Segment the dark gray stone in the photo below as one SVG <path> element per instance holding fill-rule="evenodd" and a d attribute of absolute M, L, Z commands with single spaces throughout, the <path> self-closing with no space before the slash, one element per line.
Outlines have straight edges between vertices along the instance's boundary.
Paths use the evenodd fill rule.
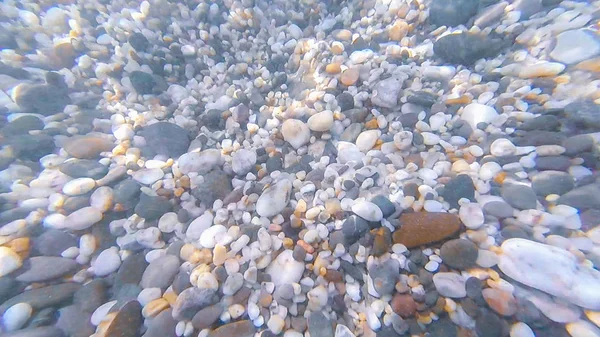
<path fill-rule="evenodd" d="M 156 287 L 164 290 L 169 286 L 170 286 L 175 276 L 179 270 L 180 262 L 176 256 L 170 255 L 166 255 L 151 262 L 145 270 L 140 283 L 142 288 L 152 288 Z"/>
<path fill-rule="evenodd" d="M 53 229 L 49 229 L 41 234 L 41 235 L 32 239 L 33 243 L 33 251 L 45 256 L 61 256 L 61 253 L 68 248 L 78 246 L 78 240 L 73 236 L 61 230 Z"/>
<path fill-rule="evenodd" d="M 24 160 L 35 161 L 37 162 L 42 157 L 54 152 L 55 147 L 54 140 L 52 137 L 45 134 L 38 134 L 32 135 L 28 134 L 24 134 L 17 137 L 10 138 L 8 142 L 12 147 L 15 157 Z"/>
<path fill-rule="evenodd" d="M 528 239 L 529 237 L 525 231 L 521 228 L 513 225 L 510 225 L 505 227 L 501 230 L 501 234 L 504 239 L 517 238 L 521 238 Z"/>
<path fill-rule="evenodd" d="M 188 272 L 184 271 L 180 271 L 176 276 L 172 284 L 174 292 L 179 295 L 180 294 L 185 290 L 191 287 L 190 279 L 190 275 Z"/>
<path fill-rule="evenodd" d="M 479 1 L 475 0 L 435 0 L 431 3 L 429 19 L 431 23 L 437 26 L 456 26 L 461 24 L 465 24 L 468 20 L 476 14 L 479 6 Z"/>
<path fill-rule="evenodd" d="M 394 291 L 396 282 L 397 282 L 400 267 L 398 262 L 393 259 L 389 259 L 382 263 L 378 264 L 374 264 L 369 270 L 369 275 L 373 281 L 374 288 L 379 294 L 383 296 L 391 294 Z"/>
<path fill-rule="evenodd" d="M 32 130 L 42 130 L 44 127 L 44 122 L 39 118 L 35 116 L 30 115 L 26 115 L 17 118 L 5 126 L 0 130 L 0 133 L 6 137 L 16 136 L 26 134 Z"/>
<path fill-rule="evenodd" d="M 0 302 L 3 302 L 11 296 L 12 294 L 20 292 L 22 287 L 19 287 L 18 282 L 16 282 L 13 278 L 6 276 L 2 277 L 0 277 Z"/>
<path fill-rule="evenodd" d="M 492 201 L 484 204 L 483 210 L 486 215 L 490 215 L 501 219 L 504 218 L 513 217 L 514 208 L 507 203 L 503 201 Z"/>
<path fill-rule="evenodd" d="M 555 194 L 562 195 L 573 189 L 575 186 L 575 181 L 573 177 L 566 172 L 554 171 L 545 171 L 537 174 L 532 178 L 532 187 L 536 194 L 540 196 L 546 196 L 550 194 Z"/>
<path fill-rule="evenodd" d="M 541 170 L 567 171 L 571 165 L 571 161 L 569 157 L 563 156 L 547 156 L 541 157 L 537 156 L 535 160 L 536 165 L 536 169 Z"/>
<path fill-rule="evenodd" d="M 107 290 L 108 284 L 102 279 L 96 279 L 82 286 L 74 295 L 74 303 L 78 305 L 80 309 L 91 314 L 100 306 L 106 302 L 107 298 Z"/>
<path fill-rule="evenodd" d="M 66 105 L 71 103 L 71 101 L 66 90 L 57 86 L 46 84 L 39 84 L 35 85 L 27 86 L 22 90 L 20 91 L 16 98 L 16 102 L 22 110 L 24 112 L 41 114 L 45 116 L 48 116 L 63 112 Z"/>
<path fill-rule="evenodd" d="M 334 331 L 331 323 L 329 319 L 320 311 L 316 311 L 311 313 L 308 318 L 308 330 L 311 337 L 334 337 Z"/>
<path fill-rule="evenodd" d="M 476 318 L 476 326 L 475 331 L 477 332 L 477 336 L 482 337 L 499 337 L 503 336 L 502 330 L 503 330 L 501 319 L 496 315 L 488 310 L 482 310 L 481 314 Z"/>
<path fill-rule="evenodd" d="M 526 121 L 522 123 L 519 127 L 520 129 L 528 131 L 535 130 L 543 130 L 552 131 L 556 130 L 560 127 L 560 123 L 559 119 L 555 116 L 551 115 L 542 115 Z"/>
<path fill-rule="evenodd" d="M 578 135 L 574 136 L 568 138 L 563 141 L 562 146 L 566 149 L 565 154 L 569 156 L 574 156 L 580 153 L 585 152 L 591 151 L 594 145 L 594 138 L 587 134 Z"/>
<path fill-rule="evenodd" d="M 190 144 L 190 139 L 186 130 L 175 124 L 167 122 L 160 122 L 144 127 L 141 134 L 145 139 L 148 147 L 152 153 L 165 156 L 172 158 L 176 158 L 185 153 L 186 153 Z"/>
<path fill-rule="evenodd" d="M 465 174 L 460 174 L 449 181 L 445 186 L 442 196 L 444 200 L 448 202 L 452 208 L 459 208 L 458 202 L 461 198 L 465 198 L 474 201 L 474 195 L 475 187 L 471 177 Z"/>
<path fill-rule="evenodd" d="M 581 100 L 573 102 L 569 104 L 564 107 L 565 114 L 571 123 L 572 123 L 577 127 L 582 127 L 587 129 L 590 131 L 596 131 L 600 129 L 600 106 L 594 103 L 594 101 L 588 99 L 586 100 Z"/>
<path fill-rule="evenodd" d="M 57 327 L 51 326 L 40 327 L 28 328 L 3 334 L 3 337 L 65 337 L 67 336 L 62 330 Z"/>
<path fill-rule="evenodd" d="M 134 71 L 130 73 L 129 78 L 133 87 L 137 93 L 143 95 L 148 94 L 152 94 L 157 83 L 153 76 L 151 74 L 141 71 Z"/>
<path fill-rule="evenodd" d="M 95 332 L 95 327 L 90 323 L 91 313 L 83 310 L 77 305 L 70 305 L 59 310 L 59 317 L 56 326 L 63 330 L 68 335 L 71 337 L 88 337 Z"/>
<path fill-rule="evenodd" d="M 355 109 L 351 109 L 344 112 L 344 115 L 349 118 L 352 122 L 353 123 L 361 123 L 365 122 L 366 118 L 369 114 L 369 110 L 362 108 L 353 108 Z"/>
<path fill-rule="evenodd" d="M 218 320 L 223 311 L 221 304 L 216 304 L 202 309 L 195 314 L 191 321 L 194 328 L 200 330 L 204 329 L 209 328 Z"/>
<path fill-rule="evenodd" d="M 565 134 L 561 132 L 557 132 L 540 130 L 531 130 L 518 135 L 518 137 L 513 138 L 513 143 L 518 146 L 530 146 L 553 145 L 560 145 L 566 138 Z"/>
<path fill-rule="evenodd" d="M 231 182 L 231 179 L 225 172 L 220 169 L 216 169 L 204 175 L 204 182 L 192 190 L 192 194 L 195 198 L 208 207 L 212 207 L 215 200 L 219 199 L 223 200 L 233 189 Z"/>
<path fill-rule="evenodd" d="M 73 178 L 78 178 L 87 177 L 95 179 L 99 179 L 105 176 L 108 171 L 108 167 L 94 160 L 78 159 L 74 159 L 65 162 L 59 166 L 59 170 L 63 173 Z"/>
<path fill-rule="evenodd" d="M 141 186 L 137 182 L 132 179 L 126 179 L 114 185 L 113 192 L 113 196 L 114 202 L 120 204 L 124 210 L 128 210 L 134 207 L 137 203 L 140 193 Z"/>
<path fill-rule="evenodd" d="M 499 54 L 502 49 L 507 45 L 507 42 L 499 39 L 495 39 L 488 36 L 472 33 L 463 33 L 457 34 L 449 34 L 437 40 L 434 44 L 434 54 L 448 62 L 455 64 L 470 65 L 483 58 L 489 58 L 494 57 Z"/>
<path fill-rule="evenodd" d="M 438 95 L 430 92 L 424 91 L 417 91 L 407 97 L 407 101 L 410 103 L 419 105 L 427 107 L 430 107 L 437 102 L 438 98 L 439 98 Z"/>
<path fill-rule="evenodd" d="M 32 257 L 25 261 L 23 265 L 19 270 L 20 274 L 16 278 L 17 281 L 30 283 L 48 281 L 68 274 L 74 271 L 78 266 L 75 260 L 53 256 L 39 256 L 37 257 Z"/>
<path fill-rule="evenodd" d="M 558 204 L 563 204 L 571 206 L 576 208 L 582 211 L 589 209 L 600 209 L 600 193 L 597 192 L 600 191 L 600 184 L 591 184 L 589 185 L 582 186 L 574 189 L 561 196 L 558 200 Z"/>
<path fill-rule="evenodd" d="M 352 215 L 346 219 L 343 224 L 342 228 L 342 232 L 346 240 L 346 244 L 349 246 L 356 242 L 364 235 L 369 231 L 369 225 L 367 221 L 355 215 Z"/>
<path fill-rule="evenodd" d="M 168 200 L 164 197 L 160 196 L 150 196 L 144 193 L 142 193 L 139 201 L 135 208 L 135 213 L 141 217 L 148 221 L 156 220 L 166 213 L 170 211 L 172 207 Z"/>
<path fill-rule="evenodd" d="M 136 51 L 141 52 L 145 51 L 149 46 L 149 42 L 147 38 L 141 33 L 136 32 L 136 33 L 131 34 L 128 39 L 129 44 L 133 47 Z"/>
<path fill-rule="evenodd" d="M 48 307 L 58 305 L 70 299 L 73 295 L 80 287 L 80 285 L 75 283 L 63 283 L 26 291 L 11 298 L 3 303 L 0 307 L 0 314 L 2 314 L 13 305 L 22 302 L 30 304 L 34 310 L 39 310 Z"/>
<path fill-rule="evenodd" d="M 189 320 L 200 310 L 208 306 L 215 304 L 218 299 L 216 295 L 216 290 L 208 288 L 199 288 L 193 287 L 185 290 L 179 294 L 173 308 L 172 314 L 174 319 L 179 320 Z"/>
<path fill-rule="evenodd" d="M 531 187 L 523 185 L 506 183 L 502 186 L 501 193 L 502 197 L 507 203 L 513 207 L 521 210 L 530 209 L 535 209 L 537 204 L 537 199 L 536 195 L 534 191 Z"/>
<path fill-rule="evenodd" d="M 354 108 L 354 98 L 351 94 L 347 93 L 340 93 L 336 98 L 337 103 L 341 110 L 343 112 Z"/>
<path fill-rule="evenodd" d="M 448 318 L 444 316 L 444 318 L 434 321 L 429 325 L 427 327 L 430 337 L 458 337 L 458 330 L 456 325 Z"/>
<path fill-rule="evenodd" d="M 148 265 L 145 259 L 144 252 L 139 252 L 141 253 L 136 253 L 129 256 L 124 260 L 116 274 L 114 281 L 114 286 L 118 288 L 125 284 L 137 284 L 141 281 L 143 274 L 146 269 Z"/>
<path fill-rule="evenodd" d="M 141 313 L 142 308 L 140 304 L 136 299 L 125 303 L 119 308 L 115 318 L 111 321 L 109 326 L 106 329 L 106 336 L 131 337 L 139 337 L 140 335 L 139 331 L 143 321 Z M 170 309 L 164 311 L 157 315 L 152 321 L 156 320 L 159 316 L 168 311 L 170 314 Z M 165 334 L 162 336 L 170 336 Z"/>
<path fill-rule="evenodd" d="M 371 202 L 378 206 L 382 212 L 384 217 L 385 218 L 386 218 L 393 214 L 396 210 L 395 206 L 389 199 L 382 195 L 377 195 L 371 199 Z"/>
<path fill-rule="evenodd" d="M 441 246 L 441 257 L 443 262 L 450 267 L 455 269 L 464 270 L 475 265 L 478 255 L 478 249 L 476 245 L 468 240 L 458 239 L 448 241 Z"/>

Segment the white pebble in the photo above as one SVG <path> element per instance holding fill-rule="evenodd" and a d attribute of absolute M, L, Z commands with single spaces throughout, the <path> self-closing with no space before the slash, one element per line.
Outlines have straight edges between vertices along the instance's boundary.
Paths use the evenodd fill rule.
<path fill-rule="evenodd" d="M 510 337 L 536 337 L 534 333 L 530 327 L 526 324 L 522 322 L 517 322 L 511 326 L 510 333 Z"/>
<path fill-rule="evenodd" d="M 89 192 L 95 187 L 96 183 L 94 179 L 90 178 L 78 178 L 68 182 L 64 185 L 62 190 L 64 194 L 71 196 L 75 196 L 84 194 Z"/>
<path fill-rule="evenodd" d="M 505 138 L 500 138 L 491 143 L 490 149 L 490 153 L 494 156 L 500 157 L 514 155 L 517 151 L 517 147 L 509 140 Z"/>
<path fill-rule="evenodd" d="M 106 276 L 112 273 L 118 269 L 121 265 L 121 261 L 118 248 L 113 246 L 102 251 L 95 260 L 93 260 L 91 265 L 93 269 L 94 275 L 101 277 Z"/>
<path fill-rule="evenodd" d="M 476 203 L 468 203 L 461 206 L 459 210 L 459 216 L 461 220 L 466 227 L 470 229 L 476 229 L 482 226 L 484 222 L 484 216 L 483 211 L 480 205 Z"/>
<path fill-rule="evenodd" d="M 31 305 L 27 303 L 17 303 L 6 310 L 2 317 L 2 321 L 5 329 L 9 332 L 17 330 L 21 328 L 28 321 L 31 316 L 33 309 Z"/>

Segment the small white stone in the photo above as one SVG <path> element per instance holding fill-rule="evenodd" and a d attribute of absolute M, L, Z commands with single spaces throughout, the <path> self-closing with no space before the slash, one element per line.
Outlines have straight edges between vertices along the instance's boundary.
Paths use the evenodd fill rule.
<path fill-rule="evenodd" d="M 329 131 L 333 125 L 334 119 L 333 112 L 329 110 L 325 110 L 317 113 L 313 115 L 308 119 L 307 123 L 309 128 L 313 131 L 322 132 Z"/>
<path fill-rule="evenodd" d="M 557 145 L 544 145 L 540 146 L 537 146 L 535 149 L 536 154 L 539 156 L 557 156 L 563 154 L 566 150 L 563 146 Z"/>
<path fill-rule="evenodd" d="M 484 216 L 483 211 L 481 207 L 478 203 L 468 203 L 461 206 L 459 210 L 459 216 L 461 220 L 466 227 L 470 229 L 477 229 L 483 225 L 484 221 Z"/>
<path fill-rule="evenodd" d="M 356 144 L 358 148 L 361 152 L 367 152 L 372 149 L 375 145 L 378 139 L 381 135 L 381 131 L 377 130 L 369 130 L 361 132 L 356 140 Z"/>
<path fill-rule="evenodd" d="M 422 132 L 421 134 L 423 137 L 423 143 L 426 145 L 430 146 L 438 144 L 440 141 L 440 136 L 430 132 Z"/>
<path fill-rule="evenodd" d="M 72 180 L 68 182 L 64 185 L 62 190 L 64 194 L 71 196 L 76 196 L 84 194 L 89 192 L 95 187 L 96 183 L 94 179 L 90 178 L 78 178 Z"/>
<path fill-rule="evenodd" d="M 310 130 L 308 126 L 303 122 L 299 120 L 295 119 L 289 119 L 284 121 L 281 127 L 281 132 L 284 139 L 286 141 L 296 149 L 297 149 L 309 142 L 310 138 Z"/>
<path fill-rule="evenodd" d="M 498 163 L 494 162 L 487 162 L 483 164 L 479 170 L 479 178 L 485 181 L 493 179 L 498 173 L 502 171 L 502 168 Z"/>
<path fill-rule="evenodd" d="M 200 239 L 203 232 L 212 226 L 214 218 L 213 213 L 206 211 L 202 215 L 191 222 L 186 231 L 186 237 L 190 240 L 196 240 Z M 211 246 L 206 248 L 212 248 Z"/>
<path fill-rule="evenodd" d="M 150 185 L 163 178 L 164 177 L 164 173 L 162 169 L 156 168 L 154 169 L 144 169 L 137 171 L 133 173 L 133 179 L 145 185 Z"/>
<path fill-rule="evenodd" d="M 236 151 L 232 156 L 232 169 L 237 175 L 242 176 L 251 171 L 256 163 L 257 159 L 256 152 L 252 150 L 242 149 Z"/>
<path fill-rule="evenodd" d="M 285 250 L 279 254 L 275 260 L 267 267 L 266 271 L 271 277 L 271 281 L 277 286 L 289 283 L 298 283 L 302 277 L 305 267 L 304 263 L 297 261 L 293 258 L 293 251 L 289 250 Z"/>
<path fill-rule="evenodd" d="M 84 207 L 74 212 L 67 216 L 65 220 L 64 225 L 67 229 L 74 230 L 83 230 L 88 228 L 92 226 L 96 223 L 102 220 L 103 216 L 101 211 L 93 207 Z"/>
<path fill-rule="evenodd" d="M 19 255 L 11 249 L 7 247 L 0 247 L 0 277 L 5 276 L 18 269 L 22 266 L 22 261 Z"/>
<path fill-rule="evenodd" d="M 463 276 L 459 274 L 448 272 L 441 272 L 433 275 L 433 281 L 436 288 L 440 295 L 447 297 L 454 298 L 462 298 L 466 296 L 466 282 Z"/>
<path fill-rule="evenodd" d="M 106 276 L 116 271 L 120 267 L 121 263 L 121 259 L 119 253 L 119 249 L 113 246 L 102 251 L 95 260 L 93 260 L 91 265 L 95 275 L 101 277 Z"/>
<path fill-rule="evenodd" d="M 498 264 L 499 259 L 496 253 L 492 252 L 492 251 L 480 249 L 478 253 L 478 258 L 477 256 L 476 264 L 484 268 L 490 268 Z"/>
<path fill-rule="evenodd" d="M 215 225 L 208 228 L 203 231 L 200 236 L 199 242 L 203 247 L 208 248 L 214 248 L 217 243 L 217 236 L 223 233 L 227 233 L 227 228 L 222 225 Z"/>
<path fill-rule="evenodd" d="M 210 172 L 214 168 L 220 165 L 222 161 L 221 151 L 217 149 L 208 149 L 201 152 L 192 152 L 186 153 L 179 157 L 178 162 L 178 166 L 180 171 L 184 174 L 188 174 L 192 172 L 196 172 L 200 174 L 204 174 Z"/>
<path fill-rule="evenodd" d="M 436 200 L 425 200 L 424 205 L 424 209 L 428 212 L 441 212 L 443 209 L 443 204 Z"/>
<path fill-rule="evenodd" d="M 162 292 L 160 288 L 143 288 L 137 297 L 138 303 L 139 301 L 142 306 L 142 307 L 154 300 L 160 298 L 162 294 Z"/>
<path fill-rule="evenodd" d="M 6 310 L 2 317 L 2 322 L 7 332 L 15 331 L 21 328 L 28 321 L 31 316 L 33 309 L 31 305 L 27 303 L 17 303 Z"/>
<path fill-rule="evenodd" d="M 473 130 L 477 130 L 477 124 L 481 123 L 485 123 L 489 124 L 495 120 L 499 115 L 493 107 L 477 103 L 471 103 L 464 108 L 461 115 L 461 119 L 465 121 L 470 125 Z"/>
<path fill-rule="evenodd" d="M 577 63 L 593 57 L 600 54 L 600 43 L 593 33 L 593 32 L 580 29 L 576 30 L 571 30 L 563 32 L 556 37 L 556 44 L 550 55 L 551 58 L 557 61 L 564 63 L 568 65 Z"/>
<path fill-rule="evenodd" d="M 114 194 L 112 189 L 108 186 L 101 186 L 93 192 L 90 198 L 90 206 L 104 213 L 108 211 L 112 208 L 113 204 L 113 198 Z"/>
<path fill-rule="evenodd" d="M 435 261 L 429 261 L 424 267 L 427 271 L 431 272 L 435 272 L 439 267 L 439 263 Z"/>
<path fill-rule="evenodd" d="M 103 304 L 96 309 L 93 313 L 90 319 L 90 321 L 94 326 L 98 326 L 106 316 L 110 310 L 117 302 L 117 300 L 115 300 Z"/>
<path fill-rule="evenodd" d="M 499 138 L 494 141 L 490 146 L 490 153 L 494 156 L 499 157 L 510 156 L 516 154 L 517 148 L 511 141 L 505 138 Z"/>
<path fill-rule="evenodd" d="M 277 335 L 280 334 L 285 326 L 285 322 L 281 317 L 281 316 L 274 314 L 276 315 L 271 315 L 267 323 L 267 326 L 271 331 L 272 332 Z"/>
<path fill-rule="evenodd" d="M 517 322 L 511 326 L 510 333 L 510 337 L 536 337 L 534 333 L 530 327 L 526 324 L 522 322 Z"/>
<path fill-rule="evenodd" d="M 292 185 L 291 180 L 283 179 L 264 190 L 256 203 L 256 210 L 259 215 L 265 217 L 273 217 L 282 212 L 288 204 L 290 199 L 290 194 L 292 190 Z"/>
<path fill-rule="evenodd" d="M 352 206 L 352 212 L 364 219 L 368 221 L 373 221 L 375 222 L 383 220 L 383 214 L 380 208 L 375 204 L 371 202 L 365 201 L 359 201 Z"/>
<path fill-rule="evenodd" d="M 412 146 L 413 136 L 412 132 L 408 131 L 401 131 L 397 133 L 394 136 L 393 140 L 394 144 L 398 149 L 403 151 L 408 149 Z"/>
<path fill-rule="evenodd" d="M 349 328 L 344 325 L 340 324 L 338 324 L 336 325 L 335 336 L 333 337 L 356 337 L 350 330 Z"/>
<path fill-rule="evenodd" d="M 202 272 L 198 277 L 196 285 L 198 288 L 205 289 L 212 289 L 217 290 L 219 286 L 219 282 L 213 274 L 209 272 Z"/>
<path fill-rule="evenodd" d="M 402 73 L 383 80 L 376 84 L 373 89 L 373 93 L 371 97 L 371 102 L 375 105 L 380 107 L 389 108 L 395 108 L 398 104 L 398 97 L 402 88 L 403 83 L 409 77 L 405 74 Z"/>
<path fill-rule="evenodd" d="M 184 56 L 194 56 L 196 52 L 195 47 L 192 45 L 184 45 L 181 47 L 181 51 L 183 55 Z"/>

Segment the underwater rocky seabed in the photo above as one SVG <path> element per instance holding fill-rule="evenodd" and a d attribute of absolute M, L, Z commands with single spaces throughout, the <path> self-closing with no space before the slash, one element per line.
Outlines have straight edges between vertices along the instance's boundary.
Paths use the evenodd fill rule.
<path fill-rule="evenodd" d="M 484 337 L 600 337 L 600 182 L 597 178 L 600 132 L 600 43 L 598 39 L 599 1 L 514 0 L 240 1 L 6 1 L 0 3 L 0 144 L 0 293 L 1 335 L 6 337 L 169 336 L 250 337 L 254 336 L 315 337 L 473 336 Z"/>

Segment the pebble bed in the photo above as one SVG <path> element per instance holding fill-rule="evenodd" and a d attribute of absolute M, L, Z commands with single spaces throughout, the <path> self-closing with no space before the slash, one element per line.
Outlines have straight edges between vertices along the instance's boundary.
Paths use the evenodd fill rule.
<path fill-rule="evenodd" d="M 453 337 L 600 337 L 600 162 L 600 1 L 514 0 L 215 0 L 92 0 L 4 0 L 0 6 L 0 334 L 6 337 L 255 337 L 385 337 L 408 336 Z"/>

